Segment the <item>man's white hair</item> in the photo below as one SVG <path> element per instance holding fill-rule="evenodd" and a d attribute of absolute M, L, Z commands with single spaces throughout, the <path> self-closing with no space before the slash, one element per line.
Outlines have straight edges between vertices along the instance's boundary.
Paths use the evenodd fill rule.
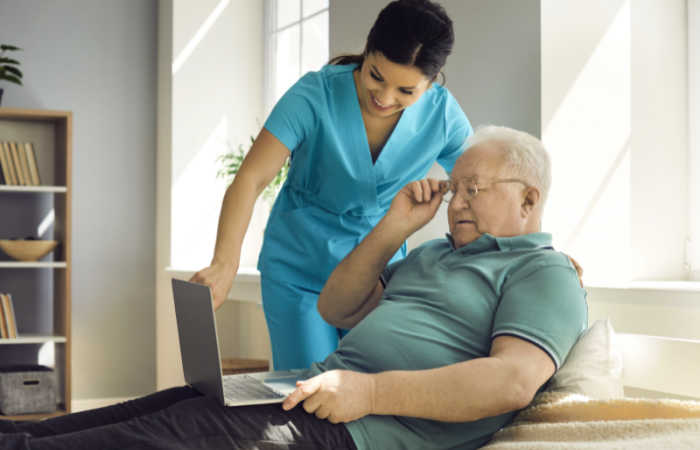
<path fill-rule="evenodd" d="M 474 134 L 470 136 L 466 142 L 467 152 L 470 148 L 486 142 L 493 142 L 498 144 L 502 150 L 507 167 L 514 175 L 535 186 L 539 189 L 542 197 L 542 205 L 546 199 L 551 183 L 551 164 L 549 156 L 542 142 L 537 138 L 525 132 L 502 126 L 487 125 L 478 127 Z"/>

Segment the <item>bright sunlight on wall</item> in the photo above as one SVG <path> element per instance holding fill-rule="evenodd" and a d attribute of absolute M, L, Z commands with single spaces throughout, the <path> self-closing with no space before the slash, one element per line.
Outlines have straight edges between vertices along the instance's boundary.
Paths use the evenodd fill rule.
<path fill-rule="evenodd" d="M 687 229 L 686 119 L 684 1 L 655 2 L 622 0 L 601 2 L 544 0 L 542 6 L 542 138 L 552 155 L 553 167 L 553 184 L 544 224 L 545 229 L 554 233 L 556 246 L 576 258 L 584 267 L 586 280 L 605 283 L 639 279 L 685 279 L 685 244 Z"/>
<path fill-rule="evenodd" d="M 172 145 L 171 259 L 170 266 L 180 269 L 198 270 L 208 265 L 213 255 L 219 213 L 226 184 L 217 175 L 220 165 L 216 158 L 232 147 L 248 143 L 251 134 L 257 134 L 262 117 L 263 42 L 250 36 L 262 36 L 263 10 L 261 1 L 204 0 L 198 2 L 176 1 L 173 6 Z M 248 234 L 244 242 L 241 266 L 255 266 L 268 205 L 257 205 L 250 224 L 260 232 Z"/>
<path fill-rule="evenodd" d="M 171 233 L 171 266 L 183 270 L 197 270 L 208 265 L 213 255 L 220 209 L 226 185 L 223 179 L 216 177 L 221 165 L 217 157 L 242 144 L 247 150 L 251 136 L 256 136 L 265 120 L 264 103 L 276 101 L 305 71 L 319 69 L 328 59 L 328 0 L 249 0 L 233 2 L 229 0 L 204 0 L 197 2 L 175 1 L 173 17 L 173 131 Z M 261 198 L 257 202 L 241 251 L 240 267 L 250 269 L 256 266 L 270 204 Z"/>

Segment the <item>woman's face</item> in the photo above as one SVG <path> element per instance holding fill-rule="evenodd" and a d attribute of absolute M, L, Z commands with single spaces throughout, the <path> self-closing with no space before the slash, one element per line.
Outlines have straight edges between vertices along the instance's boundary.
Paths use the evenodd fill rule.
<path fill-rule="evenodd" d="M 380 52 L 373 52 L 367 55 L 356 79 L 358 83 L 358 93 L 361 106 L 364 112 L 376 117 L 384 118 L 389 117 L 401 111 L 416 102 L 431 85 L 431 81 L 415 66 L 398 64 L 390 61 Z"/>

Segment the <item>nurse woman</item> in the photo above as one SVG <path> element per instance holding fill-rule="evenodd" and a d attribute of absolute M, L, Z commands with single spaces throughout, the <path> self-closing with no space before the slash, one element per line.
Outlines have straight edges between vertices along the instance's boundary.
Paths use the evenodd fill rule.
<path fill-rule="evenodd" d="M 453 46 L 454 37 L 452 22 L 440 5 L 428 0 L 399 0 L 392 2 L 382 10 L 370 31 L 363 54 L 336 58 L 318 72 L 307 73 L 287 91 L 272 110 L 223 200 L 214 255 L 210 266 L 196 273 L 191 280 L 209 285 L 213 292 L 215 308 L 223 303 L 238 269 L 242 241 L 257 197 L 290 156 L 291 167 L 270 214 L 259 259 L 263 307 L 271 340 L 274 369 L 279 370 L 308 367 L 312 362 L 322 360 L 335 349 L 344 331 L 326 324 L 316 310 L 317 297 L 332 270 L 362 239 L 384 215 L 396 193 L 407 183 L 424 178 L 436 160 L 449 173 L 473 128 L 450 91 L 435 82 Z M 391 261 L 405 257 L 405 243 Z"/>

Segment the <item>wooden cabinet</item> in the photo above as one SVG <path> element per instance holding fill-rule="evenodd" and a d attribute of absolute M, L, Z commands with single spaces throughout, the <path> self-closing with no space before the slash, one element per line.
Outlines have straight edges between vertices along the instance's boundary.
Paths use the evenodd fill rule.
<path fill-rule="evenodd" d="M 64 111 L 33 110 L 0 108 L 0 141 L 32 142 L 41 180 L 41 186 L 0 185 L 0 239 L 37 236 L 43 239 L 53 239 L 59 242 L 55 250 L 37 262 L 18 262 L 0 251 L 0 292 L 10 292 L 13 297 L 18 333 L 17 339 L 0 339 L 0 364 L 44 364 L 54 368 L 57 378 L 58 412 L 43 415 L 19 416 L 19 419 L 47 417 L 71 411 L 71 179 L 72 113 Z"/>

